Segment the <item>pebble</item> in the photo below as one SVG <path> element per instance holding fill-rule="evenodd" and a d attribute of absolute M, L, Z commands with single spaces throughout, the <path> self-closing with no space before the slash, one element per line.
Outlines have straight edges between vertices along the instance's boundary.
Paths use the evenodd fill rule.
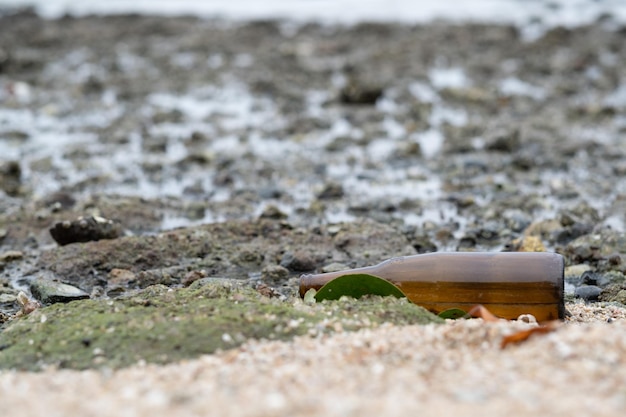
<path fill-rule="evenodd" d="M 603 287 L 607 285 L 612 281 L 610 275 L 606 275 L 598 272 L 586 271 L 581 276 L 582 283 L 586 285 Z"/>
<path fill-rule="evenodd" d="M 14 294 L 6 293 L 2 293 L 4 294 L 0 294 L 0 303 L 13 303 L 17 300 L 17 296 Z"/>
<path fill-rule="evenodd" d="M 273 205 L 268 205 L 263 211 L 260 215 L 259 217 L 261 218 L 278 220 L 282 220 L 287 218 L 288 216 L 287 214 L 280 210 L 277 206 Z"/>
<path fill-rule="evenodd" d="M 9 262 L 21 259 L 23 258 L 23 253 L 20 251 L 14 250 L 10 250 L 0 254 L 0 262 Z"/>
<path fill-rule="evenodd" d="M 314 259 L 307 253 L 303 251 L 299 251 L 295 252 L 288 252 L 283 255 L 280 265 L 292 271 L 301 272 L 306 272 L 315 269 L 316 263 Z"/>
<path fill-rule="evenodd" d="M 17 161 L 8 161 L 0 164 L 0 189 L 10 196 L 17 196 L 20 192 L 22 171 L 20 166 Z"/>
<path fill-rule="evenodd" d="M 600 287 L 593 285 L 587 285 L 576 288 L 575 293 L 576 297 L 584 299 L 586 301 L 597 301 L 602 291 Z"/>
<path fill-rule="evenodd" d="M 105 239 L 115 239 L 121 237 L 124 233 L 122 227 L 117 223 L 107 219 L 97 216 L 81 217 L 73 221 L 65 221 L 57 223 L 50 229 L 50 233 L 54 240 L 60 245 L 66 245 L 71 243 L 95 241 Z"/>
<path fill-rule="evenodd" d="M 261 277 L 262 281 L 272 283 L 284 281 L 289 275 L 289 271 L 286 267 L 279 265 L 267 265 L 262 269 L 261 273 Z"/>
<path fill-rule="evenodd" d="M 342 185 L 337 183 L 327 183 L 321 191 L 317 195 L 318 199 L 324 200 L 325 199 L 330 199 L 341 198 L 344 194 L 344 190 Z"/>
<path fill-rule="evenodd" d="M 43 278 L 39 278 L 31 283 L 30 290 L 34 297 L 35 297 L 44 304 L 65 303 L 76 300 L 89 298 L 89 294 L 73 286 L 59 282 Z"/>

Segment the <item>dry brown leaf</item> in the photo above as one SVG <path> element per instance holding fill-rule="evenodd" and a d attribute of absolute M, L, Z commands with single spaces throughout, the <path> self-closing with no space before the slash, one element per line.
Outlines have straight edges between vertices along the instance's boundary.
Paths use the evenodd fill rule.
<path fill-rule="evenodd" d="M 486 322 L 496 322 L 500 320 L 499 318 L 492 313 L 486 308 L 482 305 L 476 305 L 470 309 L 468 313 L 471 317 L 482 318 Z"/>
<path fill-rule="evenodd" d="M 519 331 L 507 336 L 503 337 L 501 344 L 501 348 L 503 349 L 510 344 L 515 344 L 520 343 L 529 339 L 532 335 L 537 334 L 546 334 L 555 330 L 562 324 L 558 321 L 552 321 L 545 324 L 539 326 L 524 330 Z"/>

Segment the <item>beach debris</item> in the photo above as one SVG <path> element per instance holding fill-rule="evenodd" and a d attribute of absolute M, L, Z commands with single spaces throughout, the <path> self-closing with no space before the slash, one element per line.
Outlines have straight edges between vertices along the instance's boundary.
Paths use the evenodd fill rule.
<path fill-rule="evenodd" d="M 541 325 L 527 329 L 518 331 L 510 335 L 506 336 L 502 339 L 500 347 L 503 349 L 512 344 L 517 344 L 525 341 L 529 339 L 532 335 L 539 334 L 546 334 L 554 331 L 560 327 L 562 322 L 554 320 Z"/>
<path fill-rule="evenodd" d="M 554 331 L 561 326 L 561 322 L 557 320 L 553 320 L 531 328 L 517 331 L 504 337 L 501 342 L 500 347 L 502 350 L 511 344 L 518 344 L 527 340 L 533 335 L 538 334 L 546 334 Z M 481 318 L 486 322 L 496 322 L 501 320 L 482 305 L 477 305 L 470 309 L 468 314 L 473 317 Z M 524 315 L 519 318 L 532 324 L 532 319 L 536 320 L 534 316 L 528 317 L 523 317 L 531 315 Z"/>
<path fill-rule="evenodd" d="M 492 313 L 485 307 L 482 305 L 476 305 L 467 312 L 470 317 L 481 318 L 486 322 L 496 322 L 500 320 L 500 319 Z"/>
<path fill-rule="evenodd" d="M 322 287 L 334 280 L 346 275 L 353 275 L 349 284 L 356 287 L 362 285 L 353 277 L 362 274 L 383 278 L 398 287 L 410 301 L 436 314 L 451 308 L 465 308 L 488 300 L 491 311 L 498 316 L 508 319 L 515 319 L 521 314 L 530 313 L 536 316 L 539 321 L 546 321 L 564 317 L 563 276 L 564 259 L 560 254 L 543 252 L 439 252 L 392 258 L 376 265 L 329 273 L 301 275 L 299 292 L 302 297 L 310 287 L 320 291 L 317 297 L 321 297 Z M 350 294 L 349 289 L 341 289 L 341 294 Z"/>

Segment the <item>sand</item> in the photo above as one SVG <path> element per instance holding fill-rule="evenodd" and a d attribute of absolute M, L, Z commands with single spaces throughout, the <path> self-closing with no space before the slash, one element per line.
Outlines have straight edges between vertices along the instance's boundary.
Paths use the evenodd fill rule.
<path fill-rule="evenodd" d="M 117 371 L 107 370 L 72 371 L 51 369 L 41 373 L 0 372 L 0 416 L 27 416 L 193 416 L 208 415 L 231 416 L 310 416 L 449 415 L 516 416 L 533 415 L 570 416 L 575 415 L 622 416 L 626 405 L 626 309 L 570 304 L 572 316 L 552 333 L 534 336 L 522 343 L 500 348 L 503 336 L 537 325 L 510 321 L 487 323 L 481 319 L 449 321 L 444 325 L 406 326 L 383 325 L 379 328 L 312 337 L 300 337 L 288 342 L 251 341 L 237 349 L 165 366 L 141 364 Z"/>

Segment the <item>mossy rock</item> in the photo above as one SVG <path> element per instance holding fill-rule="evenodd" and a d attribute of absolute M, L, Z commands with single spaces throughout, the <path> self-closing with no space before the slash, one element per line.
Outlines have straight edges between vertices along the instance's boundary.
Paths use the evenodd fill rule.
<path fill-rule="evenodd" d="M 265 339 L 288 340 L 298 335 L 375 327 L 386 321 L 400 325 L 442 322 L 439 318 L 410 302 L 389 297 L 365 297 L 360 300 L 348 299 L 307 305 L 298 299 L 280 300 L 265 297 L 249 286 L 233 280 L 208 280 L 185 289 L 173 289 L 160 285 L 149 287 L 133 296 L 114 300 L 81 300 L 42 308 L 25 317 L 12 321 L 0 335 L 0 369 L 40 370 L 49 366 L 77 369 L 108 367 L 117 368 L 128 366 L 141 361 L 152 363 L 168 363 L 238 346 L 250 339 Z"/>

